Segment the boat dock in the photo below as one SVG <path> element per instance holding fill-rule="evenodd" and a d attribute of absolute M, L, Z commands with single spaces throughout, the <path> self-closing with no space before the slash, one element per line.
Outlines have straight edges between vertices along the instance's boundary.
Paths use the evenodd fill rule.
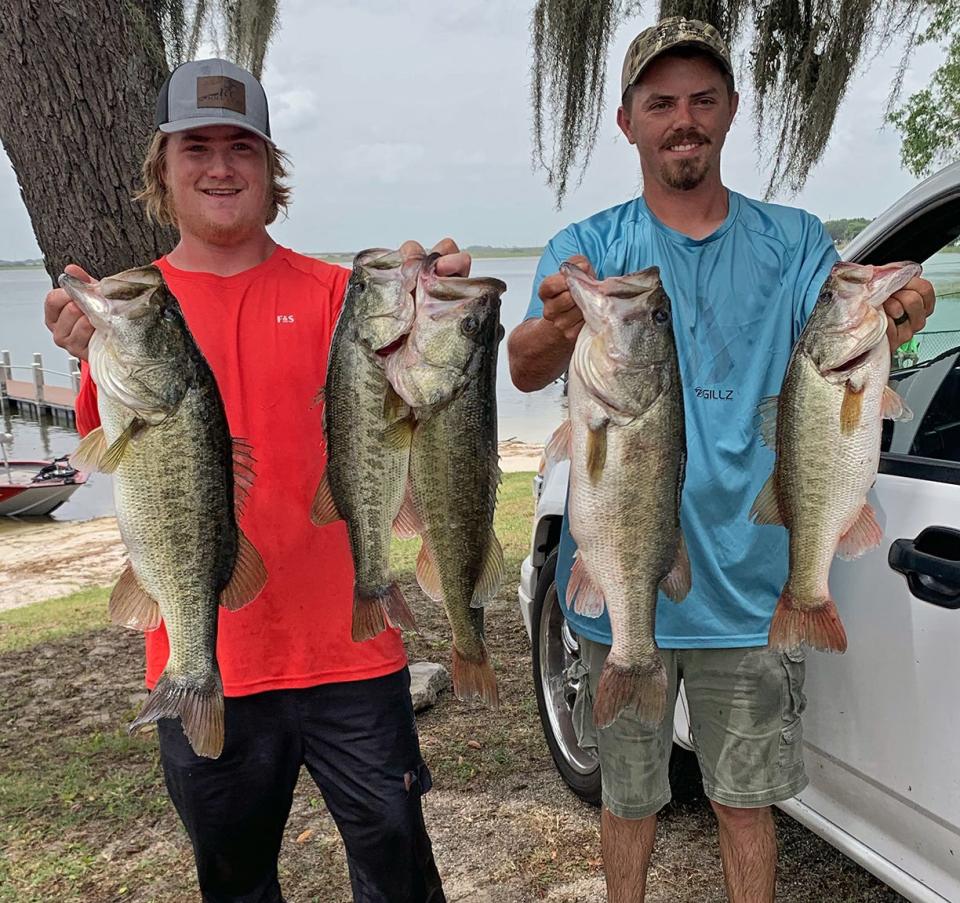
<path fill-rule="evenodd" d="M 69 372 L 64 372 L 45 368 L 41 353 L 33 354 L 33 364 L 17 365 L 12 363 L 9 351 L 3 350 L 0 354 L 0 401 L 14 410 L 30 411 L 38 415 L 47 413 L 58 419 L 65 418 L 72 421 L 74 414 L 74 405 L 80 384 L 80 374 L 79 361 L 71 357 L 68 364 Z M 50 382 L 48 377 L 54 377 L 59 381 L 69 383 L 65 385 Z M 15 378 L 15 374 L 27 377 L 22 379 Z"/>

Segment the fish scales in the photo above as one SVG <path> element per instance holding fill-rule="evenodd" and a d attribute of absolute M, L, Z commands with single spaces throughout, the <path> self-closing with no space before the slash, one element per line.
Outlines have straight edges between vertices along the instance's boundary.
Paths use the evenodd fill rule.
<path fill-rule="evenodd" d="M 866 498 L 878 471 L 883 418 L 908 419 L 913 415 L 888 385 L 890 357 L 884 301 L 921 271 L 915 263 L 896 263 L 881 267 L 840 262 L 832 268 L 813 311 L 792 352 L 776 406 L 761 404 L 763 440 L 777 452 L 773 473 L 750 509 L 755 523 L 784 525 L 789 531 L 789 573 L 771 622 L 769 642 L 773 648 L 790 650 L 805 644 L 824 651 L 843 652 L 848 639 L 829 588 L 829 573 L 833 557 L 856 558 L 882 541 L 882 531 Z"/>
<path fill-rule="evenodd" d="M 572 297 L 584 313 L 584 322 L 571 361 L 569 383 L 569 422 L 551 448 L 566 445 L 571 461 L 568 515 L 571 534 L 578 547 L 567 591 L 567 604 L 582 616 L 597 617 L 607 608 L 613 640 L 594 699 L 594 721 L 602 727 L 611 723 L 625 710 L 634 709 L 645 724 L 659 724 L 666 711 L 666 673 L 655 640 L 655 612 L 660 587 L 678 601 L 689 591 L 689 566 L 680 532 L 679 509 L 686 452 L 683 400 L 678 361 L 672 331 L 669 299 L 663 289 L 656 268 L 598 282 L 568 264 L 562 267 Z"/>
<path fill-rule="evenodd" d="M 777 466 L 777 484 L 784 520 L 792 527 L 790 539 L 791 587 L 802 599 L 826 595 L 830 565 L 842 535 L 851 527 L 876 476 L 880 453 L 879 430 L 883 393 L 889 369 L 889 352 L 881 343 L 870 354 L 862 397 L 860 420 L 852 434 L 845 435 L 841 428 L 841 412 L 847 388 L 818 378 L 816 368 L 805 354 L 786 378 L 781 396 L 783 429 L 777 443 L 781 463 Z M 811 430 L 811 417 L 818 426 Z"/>
<path fill-rule="evenodd" d="M 410 465 L 411 485 L 416 510 L 424 525 L 424 538 L 435 561 L 443 593 L 444 606 L 453 632 L 455 649 L 471 662 L 479 663 L 487 659 L 483 639 L 483 608 L 470 606 L 488 554 L 499 479 L 495 388 L 496 350 L 485 358 L 482 374 L 472 381 L 440 411 L 417 425 L 412 439 Z"/>
<path fill-rule="evenodd" d="M 570 482 L 571 509 L 576 512 L 570 528 L 579 552 L 602 591 L 611 623 L 614 661 L 630 662 L 656 655 L 653 627 L 659 583 L 672 567 L 676 551 L 676 540 L 664 542 L 664 533 L 675 536 L 678 530 L 676 481 L 681 459 L 682 430 L 676 430 L 678 420 L 682 424 L 683 408 L 675 393 L 662 395 L 644 415 L 621 425 L 612 422 L 607 428 L 606 462 L 601 477 L 593 482 L 586 466 L 589 429 L 585 414 L 592 405 L 580 381 L 571 379 L 569 392 L 574 441 Z"/>
<path fill-rule="evenodd" d="M 386 357 L 379 352 L 404 338 L 413 323 L 413 289 L 421 258 L 402 259 L 399 252 L 373 248 L 358 254 L 331 344 L 324 396 L 324 427 L 327 455 L 326 470 L 318 488 L 311 517 L 320 526 L 342 517 L 346 523 L 355 571 L 352 638 L 359 642 L 376 636 L 389 625 L 415 630 L 415 619 L 390 571 L 389 560 L 392 529 L 404 502 L 409 457 L 408 430 L 402 428 L 408 412 L 389 402 L 393 394 L 385 374 Z"/>
<path fill-rule="evenodd" d="M 426 259 L 417 280 L 416 321 L 405 346 L 392 355 L 387 367 L 388 379 L 416 418 L 410 449 L 410 483 L 412 500 L 423 541 L 416 571 L 420 586 L 430 598 L 442 602 L 453 633 L 453 686 L 461 699 L 479 698 L 493 706 L 498 704 L 497 686 L 485 647 L 483 606 L 494 596 L 503 576 L 503 553 L 492 528 L 499 477 L 497 441 L 496 386 L 497 349 L 503 333 L 499 320 L 500 296 L 507 286 L 495 279 L 441 278 L 436 275 L 436 254 Z"/>
<path fill-rule="evenodd" d="M 388 387 L 384 370 L 358 342 L 354 320 L 346 310 L 331 352 L 326 393 L 326 428 L 328 455 L 327 470 L 333 495 L 347 520 L 356 571 L 356 582 L 361 591 L 375 592 L 389 582 L 386 564 L 389 558 L 392 522 L 401 508 L 407 474 L 408 450 L 390 447 L 385 439 L 384 401 Z"/>
<path fill-rule="evenodd" d="M 180 308 L 155 267 L 144 267 L 91 284 L 63 275 L 60 282 L 96 326 L 89 348 L 91 375 L 97 385 L 101 426 L 85 437 L 74 457 L 82 466 L 113 472 L 116 516 L 130 562 L 110 597 L 110 617 L 126 626 L 152 630 L 163 620 L 169 641 L 169 661 L 131 729 L 167 717 L 178 717 L 196 754 L 216 759 L 223 747 L 223 693 L 216 653 L 216 636 L 220 604 L 234 610 L 255 599 L 267 577 L 262 561 L 237 526 L 236 486 L 249 487 L 253 475 L 249 455 L 236 453 L 215 378 L 184 322 Z M 241 468 L 235 481 L 234 462 Z"/>
<path fill-rule="evenodd" d="M 119 528 L 139 580 L 145 591 L 158 601 L 170 642 L 170 657 L 165 671 L 172 679 L 216 672 L 215 645 L 219 593 L 229 580 L 238 546 L 232 492 L 231 444 L 226 419 L 208 371 L 184 397 L 175 413 L 160 425 L 145 431 L 136 441 L 136 453 L 124 455 L 115 472 L 115 505 Z M 100 403 L 101 419 L 108 444 L 118 439 L 133 417 L 128 410 L 104 395 Z"/>

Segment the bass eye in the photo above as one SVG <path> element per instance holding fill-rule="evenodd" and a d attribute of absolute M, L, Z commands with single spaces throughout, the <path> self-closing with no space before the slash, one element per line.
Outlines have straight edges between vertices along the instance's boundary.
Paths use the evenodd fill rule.
<path fill-rule="evenodd" d="M 652 316 L 654 322 L 662 325 L 670 321 L 670 315 L 668 311 L 662 308 L 658 308 L 653 311 Z"/>
<path fill-rule="evenodd" d="M 480 322 L 478 318 L 474 316 L 468 316 L 462 320 L 460 328 L 462 333 L 466 336 L 471 337 L 477 334 L 480 328 Z"/>

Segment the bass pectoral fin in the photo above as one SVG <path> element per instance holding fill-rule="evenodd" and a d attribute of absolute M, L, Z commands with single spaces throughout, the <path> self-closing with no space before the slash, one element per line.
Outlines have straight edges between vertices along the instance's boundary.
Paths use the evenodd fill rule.
<path fill-rule="evenodd" d="M 683 534 L 680 530 L 676 554 L 672 569 L 663 579 L 660 584 L 660 588 L 668 598 L 678 603 L 685 599 L 691 588 L 692 581 L 691 574 L 691 566 Z"/>
<path fill-rule="evenodd" d="M 864 386 L 856 386 L 849 380 L 844 387 L 844 394 L 840 412 L 840 430 L 842 435 L 851 435 L 861 423 L 864 392 Z"/>
<path fill-rule="evenodd" d="M 138 417 L 134 417 L 116 440 L 108 446 L 102 426 L 92 430 L 83 440 L 70 458 L 71 465 L 86 472 L 93 471 L 107 473 L 115 472 L 123 458 L 130 441 L 147 428 L 148 424 Z"/>
<path fill-rule="evenodd" d="M 388 383 L 386 389 L 384 398 L 383 413 L 385 422 L 390 423 L 405 419 L 409 416 L 410 410 L 407 404 L 396 391 L 392 385 Z"/>
<path fill-rule="evenodd" d="M 83 472 L 99 472 L 101 468 L 101 462 L 107 450 L 106 438 L 102 427 L 97 427 L 82 438 L 76 450 L 70 455 L 69 460 L 72 467 Z"/>
<path fill-rule="evenodd" d="M 162 621 L 159 605 L 140 585 L 133 570 L 132 565 L 128 562 L 111 594 L 108 606 L 109 617 L 113 623 L 135 630 L 151 631 L 157 629 Z"/>
<path fill-rule="evenodd" d="M 412 414 L 389 423 L 383 434 L 383 440 L 386 447 L 395 451 L 409 450 L 412 440 L 415 421 Z"/>
<path fill-rule="evenodd" d="M 913 413 L 904 400 L 889 386 L 885 386 L 883 391 L 881 413 L 883 418 L 895 421 L 901 421 L 905 422 L 913 419 Z"/>
<path fill-rule="evenodd" d="M 573 439 L 572 422 L 568 417 L 557 427 L 545 446 L 544 455 L 547 460 L 554 463 L 570 459 Z"/>
<path fill-rule="evenodd" d="M 253 601 L 259 594 L 266 582 L 267 576 L 266 568 L 258 551 L 238 527 L 237 532 L 237 551 L 234 569 L 229 582 L 220 593 L 220 604 L 230 611 L 235 611 Z"/>
<path fill-rule="evenodd" d="M 587 471 L 591 482 L 596 483 L 602 475 L 605 466 L 607 451 L 607 422 L 603 422 L 595 427 L 590 425 L 587 440 Z"/>
<path fill-rule="evenodd" d="M 600 617 L 605 608 L 605 598 L 601 589 L 592 576 L 579 551 L 575 555 L 569 583 L 567 587 L 567 603 L 577 614 L 592 618 Z M 574 603 L 570 606 L 571 598 Z"/>

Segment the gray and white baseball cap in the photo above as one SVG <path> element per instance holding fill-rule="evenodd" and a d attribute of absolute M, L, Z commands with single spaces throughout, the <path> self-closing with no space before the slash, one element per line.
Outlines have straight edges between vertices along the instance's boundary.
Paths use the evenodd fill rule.
<path fill-rule="evenodd" d="M 161 89 L 156 106 L 155 125 L 163 133 L 173 133 L 206 126 L 232 124 L 251 132 L 271 143 L 268 107 L 265 93 L 260 83 L 251 73 L 222 58 L 184 62 L 170 74 Z"/>

